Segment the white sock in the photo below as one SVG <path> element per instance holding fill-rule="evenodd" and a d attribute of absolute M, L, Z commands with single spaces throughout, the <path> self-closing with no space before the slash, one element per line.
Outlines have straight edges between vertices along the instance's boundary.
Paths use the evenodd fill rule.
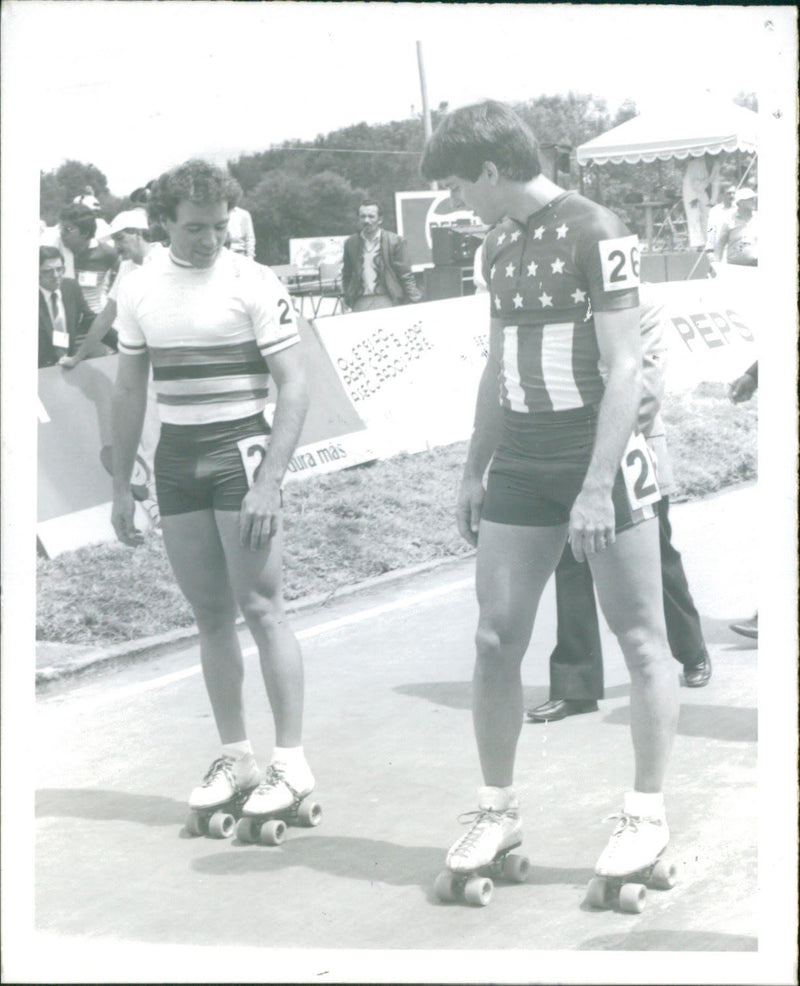
<path fill-rule="evenodd" d="M 252 746 L 249 740 L 235 742 L 222 745 L 222 750 L 225 755 L 235 760 L 239 759 L 245 756 L 253 756 L 253 751 Z"/>
<path fill-rule="evenodd" d="M 496 787 L 486 786 L 478 789 L 478 803 L 481 808 L 488 808 L 501 811 L 505 810 L 511 807 L 518 807 L 518 802 L 514 786 L 502 787 Z"/>
<path fill-rule="evenodd" d="M 309 769 L 304 753 L 304 748 L 301 746 L 290 748 L 284 748 L 275 746 L 271 763 L 282 766 L 290 770 L 297 768 L 305 770 Z"/>
<path fill-rule="evenodd" d="M 664 818 L 665 814 L 663 792 L 649 793 L 633 791 L 624 794 L 624 811 L 630 815 L 646 818 Z"/>

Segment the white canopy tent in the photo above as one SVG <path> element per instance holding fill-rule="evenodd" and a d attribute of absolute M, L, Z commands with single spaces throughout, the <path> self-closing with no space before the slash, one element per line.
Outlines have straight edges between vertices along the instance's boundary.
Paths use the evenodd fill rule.
<path fill-rule="evenodd" d="M 689 100 L 676 102 L 656 111 L 644 113 L 579 146 L 576 152 L 578 165 L 664 161 L 674 158 L 682 160 L 727 152 L 755 153 L 757 148 L 757 113 L 744 107 L 701 93 Z"/>

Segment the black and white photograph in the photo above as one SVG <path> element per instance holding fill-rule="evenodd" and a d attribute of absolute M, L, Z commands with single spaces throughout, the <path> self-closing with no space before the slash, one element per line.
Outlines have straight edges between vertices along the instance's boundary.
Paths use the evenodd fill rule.
<path fill-rule="evenodd" d="M 8 0 L 2 6 L 2 972 L 4 982 L 790 984 L 797 981 L 798 869 L 797 393 L 798 33 L 796 5 L 66 0 Z"/>

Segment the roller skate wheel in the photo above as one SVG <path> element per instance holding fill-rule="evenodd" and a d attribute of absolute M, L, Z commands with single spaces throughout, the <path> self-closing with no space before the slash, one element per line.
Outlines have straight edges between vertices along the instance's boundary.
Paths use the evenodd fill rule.
<path fill-rule="evenodd" d="M 677 883 L 678 877 L 678 868 L 677 864 L 667 862 L 663 860 L 659 860 L 654 866 L 651 874 L 650 885 L 656 889 L 667 890 L 672 888 Z"/>
<path fill-rule="evenodd" d="M 306 827 L 315 827 L 320 824 L 322 817 L 322 809 L 320 804 L 316 802 L 303 802 L 298 809 L 297 818 L 299 825 Z"/>
<path fill-rule="evenodd" d="M 524 883 L 528 876 L 530 865 L 528 858 L 517 854 L 510 854 L 504 858 L 502 865 L 502 874 L 507 880 L 518 883 Z"/>
<path fill-rule="evenodd" d="M 645 907 L 646 899 L 646 889 L 642 884 L 630 883 L 628 884 L 623 884 L 620 890 L 619 898 L 620 910 L 627 913 L 641 913 Z"/>
<path fill-rule="evenodd" d="M 236 834 L 239 840 L 249 843 L 257 841 L 258 834 L 254 827 L 252 819 L 243 816 L 238 822 L 236 826 Z"/>
<path fill-rule="evenodd" d="M 487 877 L 474 877 L 467 881 L 464 890 L 464 898 L 467 903 L 473 906 L 487 906 L 492 898 L 493 890 L 493 885 L 492 880 Z"/>
<path fill-rule="evenodd" d="M 273 819 L 263 823 L 260 828 L 259 835 L 259 840 L 262 844 L 273 846 L 281 844 L 285 840 L 286 828 L 286 824 L 281 820 Z"/>
<path fill-rule="evenodd" d="M 439 873 L 434 884 L 434 891 L 438 899 L 445 902 L 453 902 L 456 898 L 456 891 L 454 874 L 448 870 L 444 870 Z"/>
<path fill-rule="evenodd" d="M 185 827 L 190 834 L 195 837 L 204 835 L 205 830 L 202 817 L 195 812 L 190 812 L 186 820 Z"/>
<path fill-rule="evenodd" d="M 608 905 L 606 900 L 607 882 L 604 877 L 594 876 L 589 883 L 587 889 L 585 901 L 589 906 L 600 909 L 607 909 Z"/>
<path fill-rule="evenodd" d="M 221 839 L 226 839 L 231 837 L 234 831 L 235 825 L 235 820 L 233 816 L 226 812 L 215 812 L 210 818 L 208 824 L 208 832 L 211 837 Z"/>

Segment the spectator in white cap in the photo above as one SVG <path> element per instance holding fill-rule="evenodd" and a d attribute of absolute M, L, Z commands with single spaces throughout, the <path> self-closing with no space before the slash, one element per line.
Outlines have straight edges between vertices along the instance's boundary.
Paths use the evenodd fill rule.
<path fill-rule="evenodd" d="M 720 230 L 715 249 L 715 259 L 735 265 L 758 266 L 758 227 L 756 207 L 757 193 L 749 187 L 742 187 L 735 194 L 736 212 L 732 219 L 725 223 Z"/>
<path fill-rule="evenodd" d="M 163 249 L 160 243 L 151 242 L 146 209 L 138 207 L 117 214 L 110 225 L 110 235 L 121 260 L 117 275 L 108 293 L 106 305 L 94 320 L 85 338 L 74 355 L 61 357 L 59 364 L 66 369 L 70 369 L 89 356 L 106 354 L 102 344 L 116 349 L 116 334 L 113 327 L 117 312 L 117 298 L 120 284 L 129 274 L 151 259 L 157 251 Z"/>

